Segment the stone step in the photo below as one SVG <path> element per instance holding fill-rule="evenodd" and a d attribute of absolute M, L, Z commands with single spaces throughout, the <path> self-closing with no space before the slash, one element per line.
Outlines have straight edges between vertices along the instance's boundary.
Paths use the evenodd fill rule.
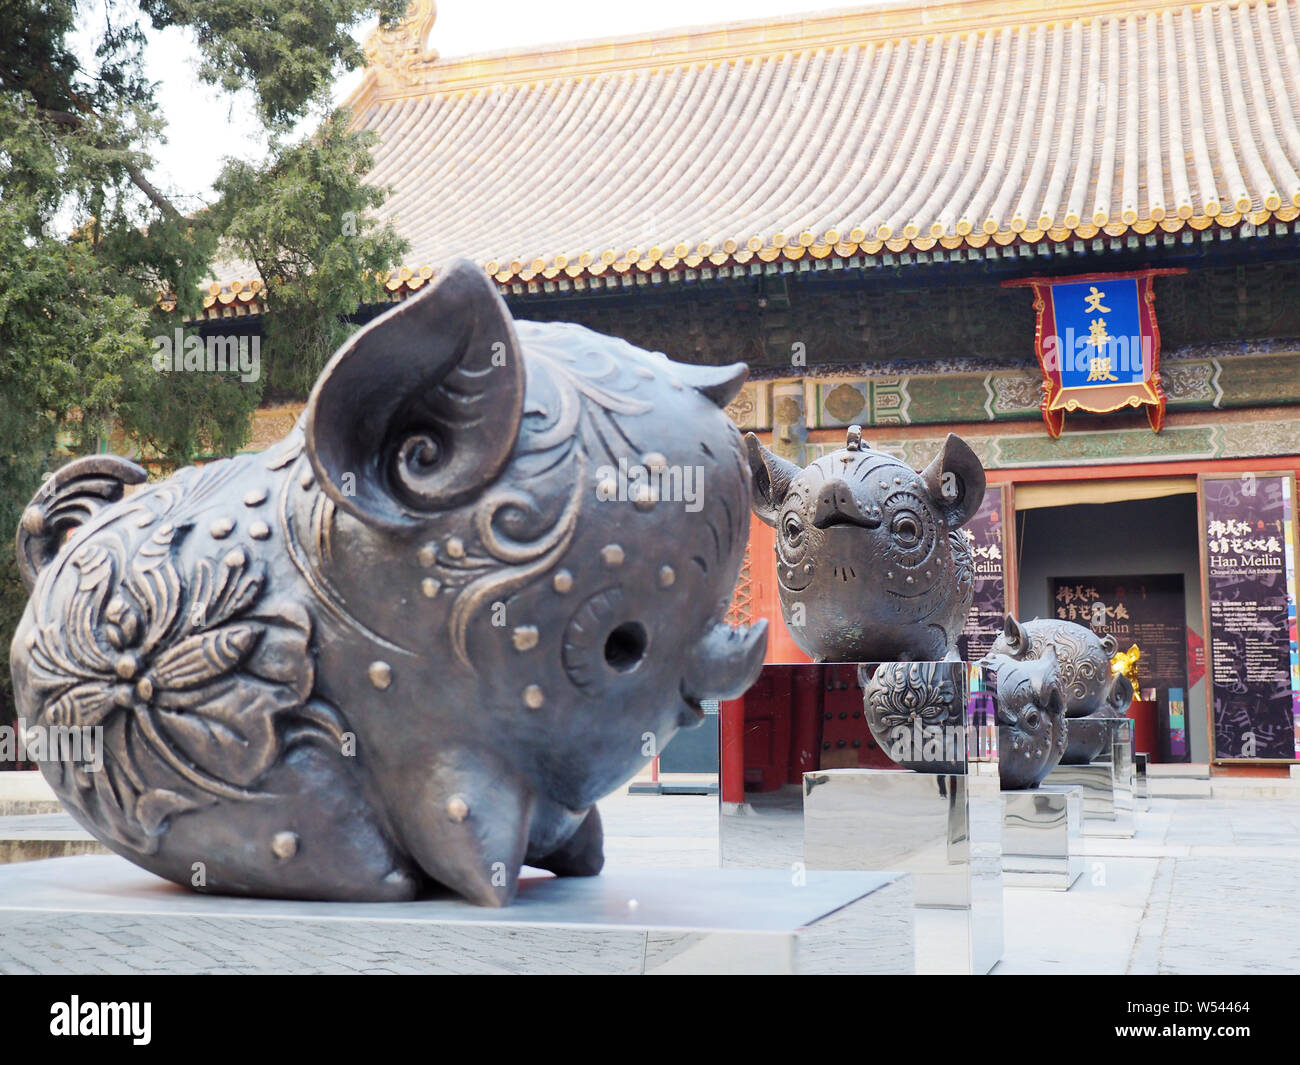
<path fill-rule="evenodd" d="M 1208 764 L 1202 763 L 1148 763 L 1148 777 L 1210 779 L 1210 768 Z"/>
<path fill-rule="evenodd" d="M 110 852 L 87 832 L 66 812 L 0 816 L 0 865 L 51 858 L 91 854 L 106 854 Z"/>
<path fill-rule="evenodd" d="M 0 771 L 0 818 L 19 815 L 31 815 L 61 813 L 64 809 L 40 771 Z"/>
<path fill-rule="evenodd" d="M 56 800 L 0 799 L 0 818 L 22 815 L 39 815 L 60 813 L 64 811 L 62 804 Z"/>
<path fill-rule="evenodd" d="M 41 772 L 37 770 L 25 770 L 21 771 L 0 771 L 0 801 L 9 800 L 55 800 L 54 792 Z"/>
<path fill-rule="evenodd" d="M 1213 787 L 1209 778 L 1148 776 L 1149 790 L 1151 798 L 1170 797 L 1201 798 L 1211 798 L 1213 794 Z"/>
<path fill-rule="evenodd" d="M 1214 798 L 1251 798 L 1300 800 L 1300 779 L 1280 778 L 1239 778 L 1217 777 L 1212 781 L 1212 793 Z"/>

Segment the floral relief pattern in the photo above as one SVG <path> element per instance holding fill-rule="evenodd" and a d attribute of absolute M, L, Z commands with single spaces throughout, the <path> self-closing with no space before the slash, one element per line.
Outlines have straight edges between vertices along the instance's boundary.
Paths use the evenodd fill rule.
<path fill-rule="evenodd" d="M 950 530 L 949 541 L 954 570 L 953 582 L 955 587 L 960 590 L 962 598 L 970 597 L 973 601 L 974 583 L 974 565 L 970 547 L 970 542 L 964 530 Z"/>
<path fill-rule="evenodd" d="M 799 400 L 791 396 L 783 396 L 776 400 L 774 412 L 774 421 L 779 424 L 788 425 L 802 424 L 803 418 L 803 406 Z"/>
<path fill-rule="evenodd" d="M 862 415 L 866 401 L 863 391 L 847 383 L 842 383 L 829 391 L 824 402 L 826 412 L 836 421 L 847 422 Z"/>
<path fill-rule="evenodd" d="M 1094 648 L 1089 631 L 1078 625 L 1062 623 L 1045 632 L 1031 634 L 1029 658 L 1041 659 L 1049 647 L 1054 649 L 1058 660 L 1059 681 L 1068 703 L 1079 703 L 1088 700 L 1110 676 L 1110 664 L 1098 645 Z"/>
<path fill-rule="evenodd" d="M 267 584 L 264 570 L 241 545 L 198 560 L 184 579 L 173 558 L 190 526 L 162 520 L 148 507 L 140 506 L 137 526 L 157 526 L 133 551 L 124 535 L 99 537 L 75 550 L 69 561 L 77 579 L 73 593 L 54 600 L 54 615 L 28 634 L 29 681 L 39 700 L 41 726 L 102 727 L 103 766 L 96 772 L 84 761 L 50 765 L 60 797 L 118 843 L 151 854 L 172 817 L 226 799 L 262 798 L 256 784 L 283 754 L 289 720 L 306 727 L 292 736 L 341 737 L 342 725 L 333 711 L 310 698 L 314 682 L 309 615 L 298 605 L 279 606 L 273 616 L 255 612 Z"/>
<path fill-rule="evenodd" d="M 923 726 L 944 724 L 954 709 L 955 688 L 952 679 L 952 668 L 945 663 L 925 662 L 882 663 L 867 686 L 866 693 L 867 710 L 877 726 L 888 728 L 918 724 Z"/>

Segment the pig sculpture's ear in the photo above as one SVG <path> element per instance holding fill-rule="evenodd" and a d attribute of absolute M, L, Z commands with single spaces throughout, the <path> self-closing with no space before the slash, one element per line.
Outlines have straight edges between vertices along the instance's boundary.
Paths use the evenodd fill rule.
<path fill-rule="evenodd" d="M 1066 706 L 1059 680 L 1054 677 L 1045 680 L 1037 694 L 1036 702 L 1042 709 L 1057 715 L 1061 715 L 1065 713 Z"/>
<path fill-rule="evenodd" d="M 316 383 L 308 403 L 304 425 L 308 457 L 324 491 L 334 502 L 366 522 L 396 528 L 409 526 L 475 497 L 500 474 L 513 449 L 522 417 L 525 372 L 510 313 L 481 267 L 460 258 L 444 268 L 431 288 L 367 324 L 335 354 Z"/>
<path fill-rule="evenodd" d="M 1005 618 L 1002 638 L 1010 653 L 1013 658 L 1025 658 L 1030 650 L 1030 642 L 1028 636 L 1016 618 L 1008 613 Z"/>
<path fill-rule="evenodd" d="M 778 456 L 764 446 L 752 432 L 745 435 L 746 450 L 751 473 L 751 505 L 754 514 L 767 525 L 775 526 L 780 509 L 793 479 L 801 472 L 800 467 Z"/>
<path fill-rule="evenodd" d="M 1042 668 L 1034 684 L 1035 703 L 1043 709 L 1056 713 L 1064 713 L 1064 700 L 1061 688 L 1057 655 L 1054 646 L 1048 644 L 1041 658 Z"/>
<path fill-rule="evenodd" d="M 1131 682 L 1127 676 L 1122 673 L 1112 673 L 1104 692 L 1104 703 L 1121 716 L 1125 714 L 1136 695 Z"/>
<path fill-rule="evenodd" d="M 981 462 L 964 440 L 950 432 L 940 453 L 921 474 L 932 498 L 945 514 L 949 527 L 959 528 L 972 518 L 983 500 L 986 484 L 985 474 Z"/>

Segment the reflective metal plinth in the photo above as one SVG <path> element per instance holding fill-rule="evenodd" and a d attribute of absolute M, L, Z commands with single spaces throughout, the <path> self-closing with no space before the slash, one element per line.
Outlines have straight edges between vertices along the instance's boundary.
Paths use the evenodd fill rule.
<path fill-rule="evenodd" d="M 1110 738 L 1097 759 L 1088 765 L 1059 766 L 1048 775 L 1044 785 L 1083 788 L 1083 833 L 1087 836 L 1130 838 L 1134 835 L 1134 807 L 1135 765 L 1133 753 L 1133 721 L 1127 717 L 1117 718 L 1089 718 L 1093 722 L 1100 722 L 1109 730 Z"/>
<path fill-rule="evenodd" d="M 719 822 L 720 865 L 726 869 L 777 869 L 790 872 L 804 861 L 802 788 L 797 784 L 769 791 L 747 793 L 745 803 L 721 803 Z"/>
<path fill-rule="evenodd" d="M 894 870 L 912 873 L 916 904 L 917 972 L 987 973 L 1000 959 L 1003 951 L 1002 803 L 996 775 L 954 775 L 866 769 L 837 769 L 804 774 L 804 857 L 809 870 Z"/>
<path fill-rule="evenodd" d="M 1134 809 L 1144 811 L 1150 809 L 1150 793 L 1148 775 L 1148 768 L 1149 756 L 1144 753 L 1134 753 Z"/>
<path fill-rule="evenodd" d="M 1117 777 L 1115 764 L 1109 762 L 1077 766 L 1060 766 L 1049 774 L 1043 787 L 1076 787 L 1082 790 L 1083 835 L 1088 836 L 1131 838 L 1134 834 L 1132 796 L 1131 785 L 1121 776 Z"/>
<path fill-rule="evenodd" d="M 907 876 L 861 872 L 789 872 L 705 870 L 641 870 L 565 879 L 525 874 L 515 905 L 502 909 L 481 908 L 448 896 L 401 903 L 320 903 L 201 895 L 176 887 L 114 856 L 87 856 L 29 862 L 0 868 L 0 973 L 140 972 L 323 973 L 368 971 L 458 974 L 486 973 L 682 974 L 907 973 L 913 969 L 912 892 Z"/>
<path fill-rule="evenodd" d="M 1082 873 L 1083 861 L 1081 842 L 1083 792 L 1078 787 L 1058 788 L 1042 787 L 1032 790 L 1002 792 L 1004 808 L 1003 833 L 1003 877 L 1006 885 L 1067 891 Z"/>
<path fill-rule="evenodd" d="M 1116 821 L 1127 824 L 1129 837 L 1133 834 L 1136 784 L 1136 762 L 1134 750 L 1134 722 L 1129 717 L 1106 720 L 1112 721 L 1111 761 L 1114 768 Z"/>

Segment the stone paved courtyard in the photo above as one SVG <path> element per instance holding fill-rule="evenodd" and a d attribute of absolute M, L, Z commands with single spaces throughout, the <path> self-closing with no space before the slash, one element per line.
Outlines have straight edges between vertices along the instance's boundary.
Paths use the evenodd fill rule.
<path fill-rule="evenodd" d="M 1134 839 L 1087 838 L 1085 873 L 1069 892 L 1005 887 L 1005 953 L 994 973 L 1300 973 L 1300 802 L 1284 799 L 1211 799 L 1153 798 L 1149 810 L 1137 813 Z M 710 866 L 717 860 L 717 806 L 714 797 L 638 797 L 619 795 L 602 802 L 610 863 L 625 867 L 671 863 L 682 866 Z"/>
<path fill-rule="evenodd" d="M 1137 813 L 1137 834 L 1130 840 L 1087 838 L 1085 873 L 1068 893 L 1009 887 L 1005 889 L 1005 952 L 994 973 L 1300 973 L 1300 907 L 1295 899 L 1300 870 L 1300 803 L 1293 800 L 1154 798 L 1148 811 Z M 705 796 L 635 796 L 620 793 L 602 802 L 609 870 L 712 868 L 718 863 L 717 799 Z M 86 971 L 116 971 L 112 957 L 113 929 L 100 922 L 97 927 L 71 929 L 36 923 L 19 934 L 0 938 L 0 974 L 65 970 L 70 950 Z M 222 922 L 197 920 L 184 941 L 142 938 L 139 924 L 117 945 L 124 952 L 150 954 L 152 972 L 224 972 Z M 356 970 L 348 964 L 347 930 L 340 927 L 335 941 L 316 943 L 287 928 L 287 941 L 266 942 L 267 963 L 280 971 L 293 971 L 295 957 L 344 972 Z M 80 831 L 64 814 L 6 818 L 9 834 L 61 832 L 74 839 Z M 414 971 L 395 957 L 390 971 Z"/>

